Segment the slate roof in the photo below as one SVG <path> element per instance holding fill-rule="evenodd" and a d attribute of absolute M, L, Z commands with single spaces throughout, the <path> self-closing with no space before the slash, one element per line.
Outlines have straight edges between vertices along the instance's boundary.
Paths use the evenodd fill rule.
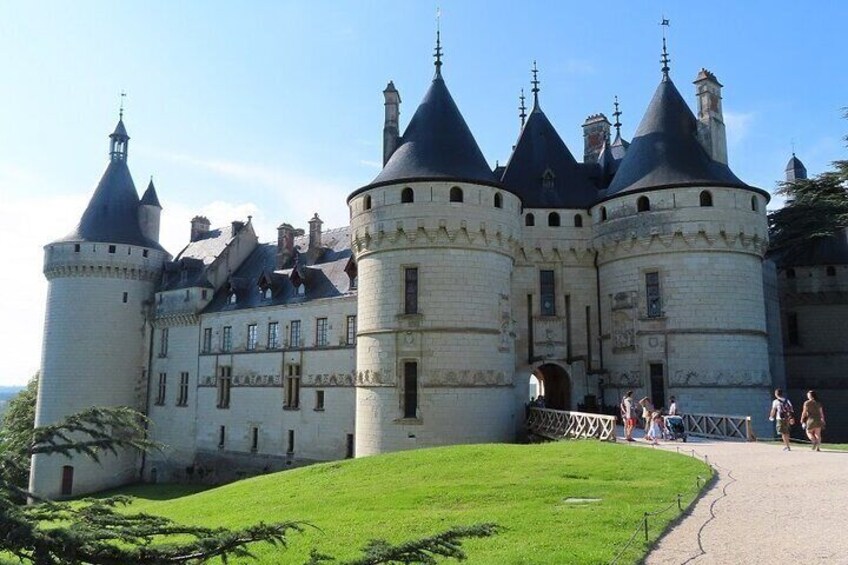
<path fill-rule="evenodd" d="M 187 258 L 200 260 L 205 265 L 210 265 L 223 251 L 235 236 L 232 225 L 226 225 L 226 226 L 210 230 L 202 235 L 196 240 L 189 243 L 178 255 L 175 260 L 176 261 Z"/>
<path fill-rule="evenodd" d="M 839 229 L 835 234 L 828 237 L 816 238 L 789 249 L 777 249 L 770 253 L 778 265 L 782 268 L 797 266 L 842 265 L 848 265 L 848 227 Z"/>
<path fill-rule="evenodd" d="M 120 137 L 129 138 L 127 131 L 123 122 L 121 118 L 117 124 L 115 130 L 110 136 L 111 137 L 117 136 Z"/>
<path fill-rule="evenodd" d="M 141 199 L 140 204 L 144 205 L 148 205 L 158 207 L 161 209 L 162 207 L 159 201 L 153 182 L 152 177 L 148 186 Z"/>
<path fill-rule="evenodd" d="M 349 241 L 349 227 L 325 230 L 322 234 L 323 251 L 312 264 L 307 264 L 308 235 L 296 237 L 294 243 L 296 254 L 294 267 L 275 271 L 277 242 L 259 244 L 233 274 L 228 285 L 224 285 L 203 312 L 218 312 L 244 309 L 262 306 L 299 303 L 316 299 L 342 296 L 351 292 L 350 279 L 346 270 L 353 257 Z M 264 298 L 259 285 L 260 279 L 270 284 L 273 295 L 271 299 Z M 296 281 L 304 283 L 305 295 L 298 296 Z M 228 300 L 231 291 L 235 291 L 237 299 L 235 304 L 230 304 Z"/>
<path fill-rule="evenodd" d="M 441 74 L 437 72 L 428 90 L 400 139 L 399 146 L 377 176 L 370 184 L 355 191 L 350 197 L 371 187 L 405 181 L 428 180 L 447 180 L 473 182 L 499 185 L 494 175 L 448 90 Z"/>
<path fill-rule="evenodd" d="M 678 186 L 726 186 L 752 189 L 732 172 L 729 167 L 710 158 L 697 139 L 697 121 L 670 78 L 664 77 L 657 89 L 639 126 L 620 166 L 607 191 L 607 196 L 640 190 Z"/>
<path fill-rule="evenodd" d="M 785 167 L 785 173 L 786 181 L 790 182 L 796 180 L 807 179 L 807 170 L 803 163 L 793 154 Z"/>
<path fill-rule="evenodd" d="M 88 205 L 75 229 L 59 241 L 78 241 L 126 244 L 163 250 L 159 243 L 145 237 L 140 228 L 138 215 L 139 199 L 126 160 L 116 159 L 110 161 Z"/>
<path fill-rule="evenodd" d="M 522 129 L 517 143 L 501 179 L 503 185 L 521 197 L 525 208 L 589 208 L 597 199 L 597 188 L 589 179 L 589 170 L 578 163 L 542 110 L 536 105 Z M 549 173 L 554 177 L 546 182 L 543 177 Z"/>

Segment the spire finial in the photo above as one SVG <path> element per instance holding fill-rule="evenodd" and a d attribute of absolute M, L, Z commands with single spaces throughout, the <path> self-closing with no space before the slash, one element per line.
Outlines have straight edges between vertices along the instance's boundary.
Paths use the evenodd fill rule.
<path fill-rule="evenodd" d="M 663 41 L 663 49 L 661 61 L 663 65 L 661 69 L 663 73 L 664 78 L 667 79 L 669 78 L 669 69 L 670 71 L 669 63 L 671 60 L 668 55 L 666 43 L 666 30 L 670 25 L 670 20 L 663 16 L 659 25 L 662 27 Z"/>
<path fill-rule="evenodd" d="M 525 125 L 526 111 L 524 90 L 522 87 L 520 97 L 519 95 L 520 103 L 519 108 L 520 112 L 519 116 L 521 121 L 522 128 Z"/>
<path fill-rule="evenodd" d="M 535 59 L 533 65 L 532 71 L 533 79 L 531 83 L 533 86 L 532 90 L 534 97 L 534 108 L 538 107 L 538 98 L 539 88 L 538 71 Z"/>
<path fill-rule="evenodd" d="M 122 120 L 124 109 L 124 101 L 126 97 L 126 92 L 123 90 L 121 90 L 120 95 L 119 119 L 120 120 Z"/>
<path fill-rule="evenodd" d="M 442 52 L 440 42 L 440 17 L 441 13 L 440 8 L 437 8 L 436 14 L 437 32 L 436 46 L 434 54 L 435 60 L 436 73 L 437 77 L 441 77 L 441 68 L 442 64 L 441 60 Z"/>
<path fill-rule="evenodd" d="M 614 104 L 615 110 L 612 115 L 615 117 L 615 121 L 614 126 L 616 129 L 616 138 L 620 137 L 620 129 L 621 125 L 619 117 L 623 114 L 619 109 L 619 103 L 617 94 L 614 99 Z"/>

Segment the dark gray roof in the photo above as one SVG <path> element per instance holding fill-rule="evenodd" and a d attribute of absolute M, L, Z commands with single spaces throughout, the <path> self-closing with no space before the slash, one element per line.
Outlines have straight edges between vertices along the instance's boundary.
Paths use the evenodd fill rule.
<path fill-rule="evenodd" d="M 295 264 L 292 268 L 275 271 L 277 246 L 275 242 L 259 244 L 233 274 L 228 285 L 224 285 L 204 311 L 209 312 L 228 311 L 261 306 L 300 303 L 315 299 L 343 296 L 353 290 L 348 272 L 353 256 L 350 246 L 349 227 L 327 230 L 322 233 L 323 252 L 317 256 L 312 264 L 306 264 L 308 260 L 307 248 L 308 236 L 296 237 L 294 243 L 296 251 Z M 260 290 L 260 279 L 269 285 L 273 294 L 271 299 L 265 299 Z M 296 282 L 304 283 L 305 295 L 298 296 Z M 228 298 L 231 292 L 236 292 L 236 304 L 230 304 Z"/>
<path fill-rule="evenodd" d="M 127 244 L 163 250 L 159 243 L 145 237 L 140 228 L 138 215 L 139 199 L 126 161 L 122 159 L 115 159 L 110 161 L 77 227 L 69 234 L 58 241 L 80 241 Z"/>
<path fill-rule="evenodd" d="M 529 116 L 521 132 L 518 141 L 501 179 L 503 185 L 521 197 L 525 208 L 589 208 L 597 199 L 597 189 L 590 181 L 586 169 L 579 165 L 542 110 L 537 105 Z M 549 180 L 545 180 L 545 175 L 553 175 Z"/>
<path fill-rule="evenodd" d="M 793 154 L 785 167 L 785 179 L 787 182 L 791 182 L 795 180 L 807 179 L 807 169 L 799 159 Z"/>
<path fill-rule="evenodd" d="M 117 124 L 115 130 L 109 137 L 123 137 L 129 139 L 127 131 L 121 118 Z"/>
<path fill-rule="evenodd" d="M 839 229 L 834 235 L 812 239 L 788 249 L 779 249 L 772 251 L 769 255 L 775 260 L 779 267 L 784 268 L 796 266 L 848 265 L 848 227 Z"/>
<path fill-rule="evenodd" d="M 235 236 L 232 225 L 226 225 L 226 226 L 210 230 L 204 233 L 196 240 L 189 243 L 178 255 L 175 261 L 183 259 L 196 259 L 201 261 L 205 265 L 209 265 L 213 263 Z"/>
<path fill-rule="evenodd" d="M 153 182 L 152 177 L 147 188 L 141 199 L 140 204 L 154 206 L 162 208 L 157 195 Z"/>
<path fill-rule="evenodd" d="M 355 191 L 352 196 L 363 190 L 379 185 L 416 180 L 449 180 L 498 184 L 496 179 L 450 94 L 441 76 L 437 74 L 402 136 L 398 147 L 376 178 L 368 185 Z"/>
<path fill-rule="evenodd" d="M 751 188 L 738 178 L 727 166 L 711 159 L 701 145 L 697 138 L 697 120 L 670 79 L 666 76 L 658 87 L 639 126 L 620 166 L 607 191 L 607 197 L 620 193 L 676 186 L 725 186 Z"/>

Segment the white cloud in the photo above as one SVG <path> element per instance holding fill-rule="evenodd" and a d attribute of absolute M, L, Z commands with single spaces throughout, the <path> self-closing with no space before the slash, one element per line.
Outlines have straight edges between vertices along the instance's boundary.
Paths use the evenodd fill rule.
<path fill-rule="evenodd" d="M 755 118 L 755 112 L 735 112 L 724 110 L 724 120 L 726 129 L 728 145 L 731 147 L 738 145 L 746 138 L 750 131 Z"/>
<path fill-rule="evenodd" d="M 382 163 L 376 161 L 370 160 L 360 160 L 360 164 L 367 167 L 379 170 L 383 167 Z"/>

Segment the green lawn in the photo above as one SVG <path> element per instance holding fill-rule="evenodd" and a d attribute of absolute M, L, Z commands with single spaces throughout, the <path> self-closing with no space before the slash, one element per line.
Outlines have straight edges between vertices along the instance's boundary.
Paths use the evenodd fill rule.
<path fill-rule="evenodd" d="M 656 511 L 676 501 L 676 493 L 684 493 L 684 506 L 695 498 L 696 477 L 709 477 L 710 470 L 698 460 L 663 451 L 589 441 L 575 441 L 531 445 L 473 445 L 404 452 L 368 458 L 327 463 L 249 479 L 202 492 L 184 491 L 185 487 L 149 486 L 133 487 L 119 491 L 139 498 L 129 509 L 163 515 L 183 523 L 237 527 L 260 521 L 302 520 L 320 528 L 291 536 L 288 550 L 260 544 L 253 547 L 261 563 L 304 563 L 312 547 L 340 558 L 351 558 L 368 539 L 382 538 L 395 542 L 431 535 L 457 525 L 494 522 L 507 529 L 494 537 L 465 542 L 469 564 L 609 563 L 641 523 L 643 513 Z M 652 541 L 678 513 L 676 507 L 649 522 Z M 621 563 L 635 563 L 646 553 L 644 534 L 638 534 L 634 548 Z M 571 504 L 564 501 L 569 498 L 600 498 L 599 502 Z"/>

